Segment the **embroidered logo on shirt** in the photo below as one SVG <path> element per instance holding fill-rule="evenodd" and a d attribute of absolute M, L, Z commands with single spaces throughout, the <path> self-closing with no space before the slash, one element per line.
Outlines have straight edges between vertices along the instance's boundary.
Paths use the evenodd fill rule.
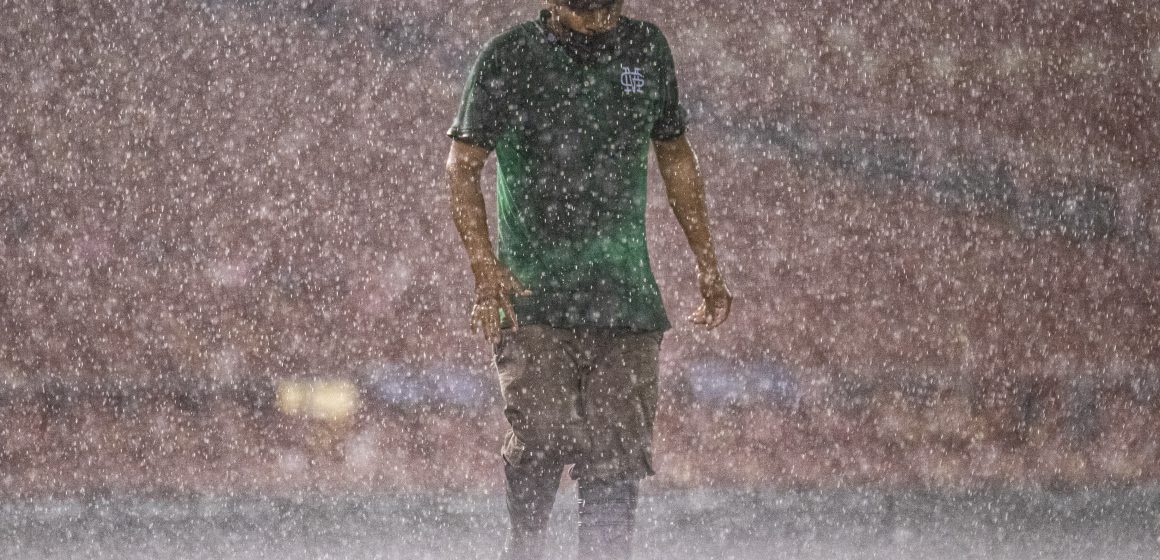
<path fill-rule="evenodd" d="M 621 77 L 621 85 L 625 88 L 624 93 L 643 93 L 643 88 L 645 85 L 645 80 L 640 68 L 630 68 L 626 66 L 622 66 L 623 71 Z"/>

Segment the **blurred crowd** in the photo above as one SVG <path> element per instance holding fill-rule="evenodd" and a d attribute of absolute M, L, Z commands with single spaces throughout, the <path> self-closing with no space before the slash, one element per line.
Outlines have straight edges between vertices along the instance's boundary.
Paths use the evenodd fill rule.
<path fill-rule="evenodd" d="M 827 484 L 845 480 L 952 484 L 995 479 L 1042 482 L 1155 480 L 1151 393 L 1134 389 L 1160 359 L 1157 261 L 1160 203 L 1156 200 L 1160 58 L 1147 2 L 960 2 L 950 6 L 905 0 L 733 3 L 629 2 L 627 13 L 660 23 L 669 35 L 709 190 L 714 232 L 739 306 L 728 328 L 709 335 L 681 326 L 668 334 L 662 356 L 673 379 L 705 357 L 873 380 L 871 396 L 722 406 L 673 395 L 662 419 L 662 481 Z M 312 428 L 246 399 L 152 397 L 117 406 L 90 386 L 174 387 L 260 385 L 284 377 L 356 377 L 374 362 L 418 370 L 433 362 L 470 364 L 486 378 L 487 349 L 467 330 L 470 278 L 448 216 L 442 172 L 448 124 L 472 59 L 488 36 L 534 15 L 538 2 L 513 0 L 445 4 L 420 1 L 16 1 L 4 9 L 0 95 L 0 385 L 5 392 L 0 480 L 6 492 L 63 485 L 186 486 L 309 480 L 466 487 L 493 484 L 494 442 L 503 420 L 487 407 L 436 406 L 420 413 L 387 407 L 320 435 L 329 454 L 303 444 Z M 661 196 L 654 196 L 648 219 L 653 262 L 672 318 L 688 315 L 698 302 L 691 258 Z M 928 371 L 965 381 L 954 389 L 915 400 L 894 371 Z M 995 384 L 1037 388 L 1035 419 L 1011 422 L 1007 392 L 977 389 Z M 48 383 L 74 396 L 59 405 L 22 402 Z M 1085 431 L 1069 427 L 1079 401 L 1090 403 Z"/>

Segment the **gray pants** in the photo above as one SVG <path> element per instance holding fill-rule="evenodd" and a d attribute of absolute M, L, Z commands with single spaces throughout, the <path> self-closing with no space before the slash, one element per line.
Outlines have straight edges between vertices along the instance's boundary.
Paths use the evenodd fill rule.
<path fill-rule="evenodd" d="M 529 324 L 516 332 L 506 331 L 494 351 L 509 429 L 503 447 L 511 529 L 504 558 L 541 558 L 546 528 L 563 467 L 572 464 L 571 475 L 580 485 L 580 546 L 585 558 L 629 558 L 637 481 L 654 473 L 651 464 L 651 439 L 657 399 L 657 361 L 662 333 L 640 333 L 608 329 L 561 329 Z"/>

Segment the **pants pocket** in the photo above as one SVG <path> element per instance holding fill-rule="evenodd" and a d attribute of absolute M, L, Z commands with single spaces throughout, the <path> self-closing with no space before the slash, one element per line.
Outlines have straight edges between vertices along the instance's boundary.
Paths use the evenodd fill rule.
<path fill-rule="evenodd" d="M 523 465 L 527 456 L 527 446 L 515 435 L 514 431 L 509 431 L 506 436 L 501 451 L 501 455 L 508 464 L 515 467 L 519 467 Z"/>

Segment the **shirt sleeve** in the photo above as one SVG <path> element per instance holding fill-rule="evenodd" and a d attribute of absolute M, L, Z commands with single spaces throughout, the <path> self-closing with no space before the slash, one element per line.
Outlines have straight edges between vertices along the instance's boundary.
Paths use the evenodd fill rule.
<path fill-rule="evenodd" d="M 457 116 L 447 133 L 451 138 L 490 150 L 494 149 L 508 127 L 507 109 L 508 103 L 506 98 L 510 77 L 506 75 L 495 41 L 486 46 L 474 65 L 470 76 L 466 84 Z"/>
<path fill-rule="evenodd" d="M 653 140 L 663 141 L 676 139 L 684 134 L 687 128 L 687 115 L 684 107 L 680 104 L 678 86 L 675 71 L 675 67 L 670 48 L 664 37 L 659 31 L 655 31 L 659 38 L 658 62 L 661 69 L 661 109 L 658 118 L 655 122 L 650 135 Z"/>

